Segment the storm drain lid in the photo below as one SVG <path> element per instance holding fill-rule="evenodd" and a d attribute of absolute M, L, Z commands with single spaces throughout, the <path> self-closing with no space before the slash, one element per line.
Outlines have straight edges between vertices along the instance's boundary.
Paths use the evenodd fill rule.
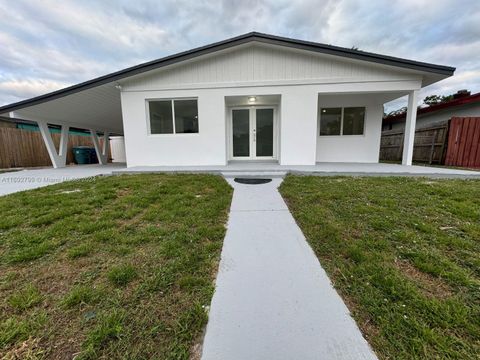
<path fill-rule="evenodd" d="M 262 184 L 268 183 L 272 181 L 272 179 L 251 178 L 234 178 L 234 181 L 238 183 L 245 184 L 253 185 Z"/>

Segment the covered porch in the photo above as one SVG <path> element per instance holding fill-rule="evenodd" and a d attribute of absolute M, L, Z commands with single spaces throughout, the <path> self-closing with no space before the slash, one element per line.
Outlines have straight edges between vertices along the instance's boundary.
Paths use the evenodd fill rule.
<path fill-rule="evenodd" d="M 257 87 L 229 90 L 227 95 L 223 94 L 225 105 L 225 136 L 226 156 L 225 165 L 233 165 L 240 162 L 257 164 L 274 163 L 282 165 L 305 165 L 312 166 L 317 163 L 379 163 L 379 157 L 383 104 L 407 95 L 409 102 L 407 121 L 413 131 L 406 131 L 403 143 L 403 158 L 402 165 L 412 165 L 412 160 L 417 99 L 419 83 L 402 84 L 369 86 L 364 84 L 350 84 L 346 86 L 310 86 L 273 88 Z"/>

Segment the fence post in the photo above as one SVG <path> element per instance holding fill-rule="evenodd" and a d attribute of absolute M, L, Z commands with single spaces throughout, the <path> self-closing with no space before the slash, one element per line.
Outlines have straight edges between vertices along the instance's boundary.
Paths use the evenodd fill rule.
<path fill-rule="evenodd" d="M 435 149 L 436 132 L 432 136 L 432 141 L 430 150 L 429 159 L 429 165 L 433 164 L 432 163 L 434 153 Z"/>

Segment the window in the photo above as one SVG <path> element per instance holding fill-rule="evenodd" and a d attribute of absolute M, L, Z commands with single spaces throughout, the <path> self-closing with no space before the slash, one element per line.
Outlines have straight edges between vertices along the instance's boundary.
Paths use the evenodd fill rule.
<path fill-rule="evenodd" d="M 172 110 L 171 101 L 149 101 L 150 121 L 150 130 L 151 134 L 169 134 L 173 133 Z"/>
<path fill-rule="evenodd" d="M 320 135 L 340 135 L 341 128 L 342 108 L 328 108 L 326 109 L 321 109 L 320 133 Z"/>
<path fill-rule="evenodd" d="M 364 126 L 365 108 L 363 107 L 353 107 L 349 108 L 345 108 L 343 118 L 343 135 L 363 135 Z"/>
<path fill-rule="evenodd" d="M 320 136 L 329 135 L 363 135 L 364 129 L 365 107 L 350 107 L 346 108 L 323 108 L 319 109 L 320 123 Z"/>
<path fill-rule="evenodd" d="M 196 99 L 176 99 L 174 100 L 156 100 L 148 102 L 149 107 L 150 134 L 198 133 L 198 108 Z"/>

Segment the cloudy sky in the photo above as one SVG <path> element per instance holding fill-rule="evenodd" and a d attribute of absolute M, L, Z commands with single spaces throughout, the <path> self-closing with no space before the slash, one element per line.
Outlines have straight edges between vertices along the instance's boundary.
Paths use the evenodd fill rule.
<path fill-rule="evenodd" d="M 6 104 L 48 92 L 146 61 L 251 31 L 255 31 L 348 47 L 355 46 L 362 50 L 457 67 L 456 76 L 424 89 L 421 96 L 432 94 L 448 94 L 465 88 L 475 92 L 480 91 L 480 0 L 371 0 L 367 1 L 341 0 L 305 1 L 285 0 L 226 0 L 130 1 L 96 0 L 68 1 L 41 0 L 21 1 L 0 0 L 0 104 Z M 402 105 L 401 100 L 388 105 L 389 110 Z"/>

